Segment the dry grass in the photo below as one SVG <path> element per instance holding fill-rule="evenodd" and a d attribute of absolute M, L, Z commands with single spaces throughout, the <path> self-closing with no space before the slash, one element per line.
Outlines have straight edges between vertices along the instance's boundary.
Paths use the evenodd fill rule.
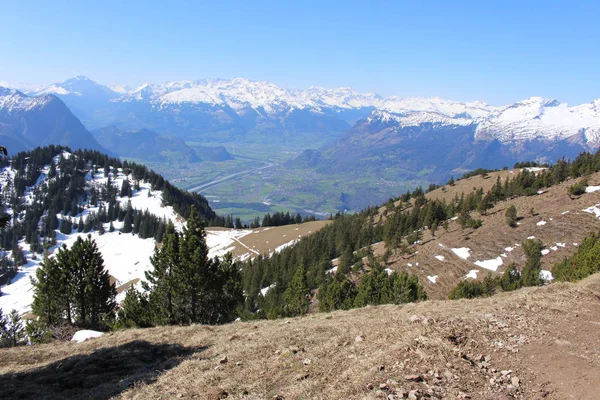
<path fill-rule="evenodd" d="M 548 189 L 542 194 L 534 196 L 516 198 L 498 204 L 483 217 L 473 211 L 472 216 L 483 220 L 483 226 L 476 230 L 468 228 L 463 230 L 456 221 L 450 222 L 448 232 L 440 227 L 433 238 L 428 230 L 424 233 L 422 242 L 416 249 L 418 253 L 407 259 L 398 255 L 390 258 L 388 267 L 400 271 L 407 271 L 419 276 L 431 298 L 438 299 L 446 298 L 451 289 L 472 269 L 479 270 L 478 276 L 480 280 L 488 274 L 502 273 L 507 265 L 513 262 L 522 267 L 526 259 L 521 247 L 514 246 L 520 244 L 529 237 L 534 236 L 539 239 L 549 248 L 557 243 L 565 243 L 565 247 L 559 247 L 542 258 L 543 269 L 551 270 L 555 263 L 574 253 L 578 247 L 573 244 L 580 243 L 589 233 L 597 231 L 600 225 L 595 215 L 581 211 L 600 202 L 600 192 L 587 193 L 572 200 L 568 194 L 568 189 L 575 181 L 571 180 Z M 446 186 L 427 194 L 431 199 L 442 198 L 448 201 L 464 192 L 466 194 L 479 187 L 489 191 L 499 175 L 502 180 L 514 177 L 518 170 L 490 173 L 487 179 L 478 176 L 459 181 L 452 187 Z M 474 261 L 495 258 L 505 253 L 502 266 L 495 272 L 475 266 Z M 512 204 L 516 206 L 520 218 L 518 228 L 511 228 L 506 225 L 504 213 L 507 206 Z M 449 249 L 467 247 L 471 249 L 471 257 L 467 260 L 460 259 Z M 595 174 L 590 179 L 590 185 L 600 184 L 600 174 Z M 438 276 L 437 282 L 433 284 L 427 280 L 427 276 Z M 383 254 L 383 248 L 375 252 L 376 256 Z M 516 247 L 512 252 L 504 251 L 508 247 Z M 532 207 L 537 215 L 529 215 Z M 444 261 L 434 258 L 443 255 Z M 541 221 L 546 221 L 545 225 L 536 225 Z"/>
<path fill-rule="evenodd" d="M 600 274 L 577 284 L 556 284 L 470 301 L 430 301 L 402 306 L 380 306 L 283 320 L 237 323 L 221 326 L 165 327 L 117 332 L 81 344 L 64 343 L 4 350 L 0 353 L 1 387 L 12 388 L 17 380 L 21 391 L 27 393 L 31 380 L 40 376 L 41 372 L 52 370 L 54 381 L 90 382 L 59 369 L 49 369 L 48 364 L 58 365 L 77 356 L 79 364 L 110 368 L 110 358 L 123 353 L 129 343 L 147 342 L 141 355 L 133 363 L 140 371 L 126 369 L 121 380 L 110 374 L 110 380 L 118 390 L 109 394 L 138 399 L 187 398 L 215 399 L 219 398 L 270 399 L 279 396 L 290 399 L 384 398 L 388 395 L 416 390 L 433 398 L 453 398 L 466 394 L 475 399 L 534 398 L 541 396 L 559 399 L 578 390 L 578 398 L 593 398 L 583 382 L 561 380 L 564 364 L 554 365 L 551 356 L 542 365 L 531 357 L 544 353 L 573 357 L 585 366 L 587 379 L 600 378 L 600 356 L 597 345 L 600 316 Z M 68 389 L 48 383 L 46 389 L 38 379 L 39 398 L 59 398 L 71 394 L 84 398 L 107 398 L 105 385 Z M 155 360 L 146 356 L 171 346 L 177 346 L 171 358 Z M 500 370 L 513 370 L 509 377 L 519 377 L 521 383 L 517 389 L 502 381 Z M 479 354 L 491 356 L 488 366 L 479 366 Z M 570 346 L 566 349 L 556 338 L 568 338 Z M 410 374 L 417 374 L 422 382 L 406 380 Z M 97 373 L 96 382 L 102 378 L 101 370 L 93 370 Z M 490 383 L 496 376 L 499 383 Z"/>
<path fill-rule="evenodd" d="M 234 248 L 231 252 L 237 257 L 250 253 L 250 249 L 261 254 L 268 254 L 274 251 L 277 247 L 315 232 L 330 223 L 332 221 L 326 220 L 321 221 L 313 221 L 300 224 L 295 224 L 283 226 L 252 229 L 253 233 L 245 236 L 240 239 L 241 244 L 235 242 L 230 246 Z M 206 231 L 212 231 L 227 230 L 227 228 L 210 227 Z"/>

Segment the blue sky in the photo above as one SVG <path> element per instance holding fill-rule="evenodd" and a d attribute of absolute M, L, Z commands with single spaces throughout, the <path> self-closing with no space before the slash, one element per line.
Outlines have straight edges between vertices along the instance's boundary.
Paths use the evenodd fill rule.
<path fill-rule="evenodd" d="M 600 97 L 599 73 L 600 69 L 600 2 L 533 1 L 285 1 L 154 2 L 150 1 L 0 1 L 0 81 L 40 84 L 61 81 L 75 75 L 86 75 L 100 83 L 137 85 L 144 82 L 159 83 L 170 80 L 244 77 L 254 80 L 267 80 L 286 88 L 302 88 L 312 85 L 330 87 L 349 86 L 361 91 L 372 91 L 385 95 L 441 97 L 458 100 L 482 100 L 494 104 L 505 104 L 534 95 L 555 98 L 575 105 Z"/>

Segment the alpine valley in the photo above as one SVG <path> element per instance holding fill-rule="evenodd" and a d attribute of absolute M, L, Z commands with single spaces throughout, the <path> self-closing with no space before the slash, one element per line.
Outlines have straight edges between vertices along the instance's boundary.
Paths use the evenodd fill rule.
<path fill-rule="evenodd" d="M 17 91 L 2 89 L 0 100 L 0 123 L 9 148 L 14 151 L 46 143 L 32 138 L 37 121 L 52 115 L 57 137 L 52 142 L 73 147 L 104 148 L 116 155 L 146 162 L 185 189 L 202 190 L 216 209 L 227 210 L 247 218 L 258 212 L 273 212 L 286 209 L 303 213 L 328 213 L 340 210 L 356 211 L 418 186 L 439 183 L 477 168 L 501 168 L 522 160 L 553 162 L 562 157 L 572 158 L 582 151 L 600 147 L 600 99 L 573 107 L 552 99 L 533 97 L 509 105 L 493 106 L 480 101 L 464 102 L 432 98 L 383 97 L 373 93 L 359 93 L 349 88 L 326 89 L 319 86 L 301 90 L 284 89 L 268 82 L 256 82 L 241 78 L 170 82 L 163 84 L 144 84 L 136 88 L 104 86 L 81 75 L 60 83 Z M 94 132 L 91 138 L 82 125 Z M 83 123 L 79 123 L 70 114 L 69 109 Z"/>

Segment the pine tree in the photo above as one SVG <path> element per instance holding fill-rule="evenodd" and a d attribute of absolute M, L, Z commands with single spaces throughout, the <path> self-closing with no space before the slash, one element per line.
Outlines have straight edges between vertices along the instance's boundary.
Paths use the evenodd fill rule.
<path fill-rule="evenodd" d="M 179 281 L 184 295 L 187 300 L 182 306 L 184 317 L 187 323 L 196 323 L 204 320 L 204 313 L 210 311 L 203 309 L 202 304 L 203 297 L 211 290 L 211 278 L 209 271 L 211 266 L 208 257 L 208 248 L 206 244 L 204 227 L 195 209 L 193 209 L 182 232 L 180 247 L 180 258 Z"/>
<path fill-rule="evenodd" d="M 177 275 L 180 266 L 179 233 L 175 231 L 174 225 L 169 221 L 166 228 L 161 247 L 156 247 L 150 261 L 154 268 L 144 274 L 148 283 L 144 282 L 142 284 L 143 288 L 150 293 L 149 298 L 150 306 L 155 310 L 154 323 L 158 325 L 178 323 L 180 319 L 177 310 L 179 288 L 175 279 Z"/>
<path fill-rule="evenodd" d="M 153 318 L 149 304 L 148 296 L 144 293 L 140 293 L 133 285 L 128 289 L 118 312 L 117 325 L 118 328 L 145 328 L 153 326 Z"/>
<path fill-rule="evenodd" d="M 305 315 L 308 311 L 309 301 L 308 297 L 310 293 L 306 281 L 304 262 L 301 261 L 287 289 L 284 294 L 285 310 L 285 315 L 292 316 Z"/>
<path fill-rule="evenodd" d="M 116 291 L 114 284 L 110 282 L 109 275 L 104 268 L 103 260 L 95 242 L 89 234 L 85 242 L 80 236 L 69 250 L 64 244 L 54 259 L 46 257 L 36 273 L 37 280 L 33 282 L 34 286 L 34 300 L 32 306 L 33 311 L 48 325 L 58 325 L 64 322 L 85 326 L 98 327 L 104 326 L 112 320 L 114 316 Z"/>
<path fill-rule="evenodd" d="M 517 219 L 518 217 L 516 208 L 514 205 L 510 205 L 506 210 L 505 213 L 505 217 L 507 225 L 513 228 L 517 226 Z"/>
<path fill-rule="evenodd" d="M 13 309 L 8 315 L 4 316 L 0 308 L 0 347 L 15 347 L 21 345 L 25 345 L 27 342 L 24 328 L 18 312 Z"/>
<path fill-rule="evenodd" d="M 67 323 L 71 323 L 71 303 L 69 295 L 68 277 L 58 264 L 56 258 L 50 258 L 46 255 L 40 266 L 36 271 L 36 280 L 32 279 L 32 283 L 34 287 L 34 296 L 32 306 L 33 313 L 39 316 L 43 323 L 53 326 L 60 325 L 65 318 Z"/>

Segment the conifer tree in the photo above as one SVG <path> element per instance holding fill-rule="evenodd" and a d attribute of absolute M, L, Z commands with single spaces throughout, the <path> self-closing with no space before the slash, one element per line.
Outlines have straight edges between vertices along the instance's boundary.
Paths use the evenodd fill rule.
<path fill-rule="evenodd" d="M 71 303 L 69 295 L 68 276 L 61 269 L 55 257 L 50 258 L 46 255 L 40 266 L 36 271 L 36 280 L 32 279 L 32 283 L 34 287 L 34 296 L 32 304 L 32 312 L 40 317 L 43 323 L 53 326 L 60 325 L 65 318 L 67 323 L 71 323 Z"/>
<path fill-rule="evenodd" d="M 43 321 L 50 325 L 58 325 L 64 322 L 85 326 L 98 327 L 105 326 L 114 316 L 116 291 L 114 284 L 110 282 L 109 275 L 104 268 L 103 260 L 95 242 L 89 234 L 85 241 L 80 236 L 69 250 L 65 244 L 58 252 L 55 258 L 46 258 L 36 273 L 37 280 L 33 282 L 34 286 L 34 300 L 32 306 L 33 311 L 41 317 Z"/>
<path fill-rule="evenodd" d="M 0 308 L 0 347 L 14 347 L 26 344 L 27 342 L 24 328 L 18 312 L 13 309 L 8 315 L 4 316 Z"/>
<path fill-rule="evenodd" d="M 308 297 L 310 293 L 306 281 L 304 262 L 301 261 L 287 289 L 284 294 L 285 308 L 285 314 L 288 316 L 294 316 L 303 315 L 308 312 L 309 301 Z"/>

